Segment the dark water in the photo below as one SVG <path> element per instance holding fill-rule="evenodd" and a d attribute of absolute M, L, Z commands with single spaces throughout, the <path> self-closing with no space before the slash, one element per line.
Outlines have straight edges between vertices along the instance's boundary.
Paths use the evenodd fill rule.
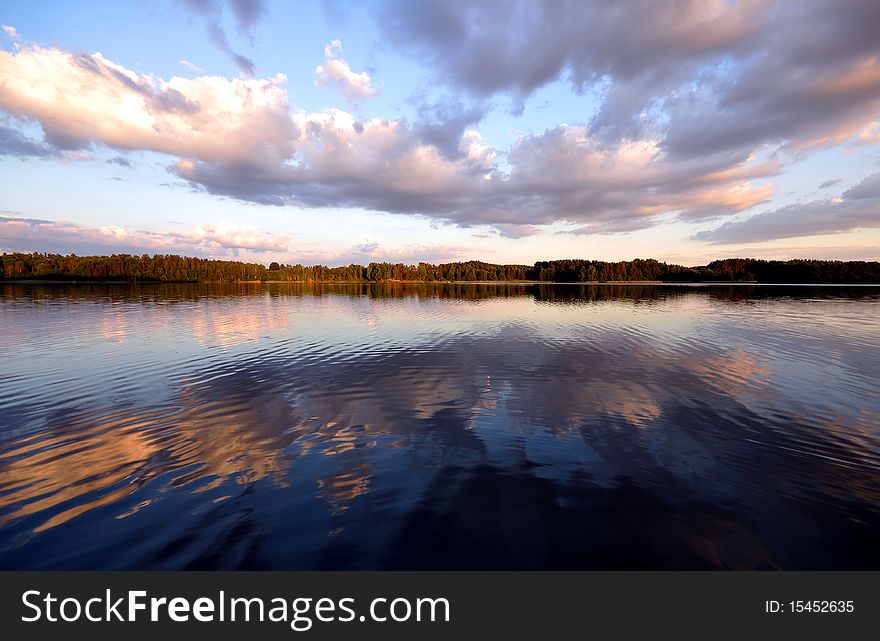
<path fill-rule="evenodd" d="M 880 568 L 880 288 L 484 286 L 289 287 L 285 286 L 5 286 L 0 291 L 0 567 L 37 569 L 310 568 Z"/>

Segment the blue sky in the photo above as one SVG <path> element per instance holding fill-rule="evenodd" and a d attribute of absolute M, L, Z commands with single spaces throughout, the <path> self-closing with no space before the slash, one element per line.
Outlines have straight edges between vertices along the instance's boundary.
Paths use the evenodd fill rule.
<path fill-rule="evenodd" d="M 696 265 L 717 257 L 880 259 L 880 38 L 868 28 L 880 18 L 875 2 L 851 0 L 803 5 L 755 0 L 736 2 L 541 3 L 498 0 L 468 2 L 267 2 L 260 0 L 174 0 L 166 2 L 5 2 L 0 16 L 0 251 L 179 253 L 250 260 L 336 264 L 385 260 L 409 262 L 475 259 L 524 263 L 565 256 L 615 260 L 646 256 Z"/>

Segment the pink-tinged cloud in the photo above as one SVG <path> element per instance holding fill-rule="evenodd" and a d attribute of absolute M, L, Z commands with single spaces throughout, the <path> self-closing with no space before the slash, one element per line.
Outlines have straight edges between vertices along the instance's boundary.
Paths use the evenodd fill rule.
<path fill-rule="evenodd" d="M 874 0 L 817 0 L 805 3 L 782 0 L 656 0 L 545 2 L 526 0 L 470 0 L 464 8 L 446 0 L 378 0 L 377 23 L 386 44 L 423 62 L 433 83 L 442 83 L 447 93 L 461 93 L 484 100 L 503 94 L 522 106 L 538 88 L 560 80 L 570 82 L 575 91 L 591 90 L 602 95 L 599 111 L 589 121 L 593 136 L 607 143 L 658 137 L 669 154 L 702 156 L 724 151 L 756 149 L 764 144 L 800 146 L 846 139 L 877 117 L 880 86 L 876 68 L 880 53 L 880 4 Z"/>
<path fill-rule="evenodd" d="M 179 61 L 180 64 L 194 72 L 202 73 L 204 70 L 193 62 L 183 59 Z"/>
<path fill-rule="evenodd" d="M 342 42 L 337 39 L 328 44 L 324 50 L 325 61 L 315 68 L 316 77 L 315 85 L 334 88 L 345 98 L 351 100 L 358 100 L 376 96 L 378 92 L 369 74 L 365 72 L 353 72 L 346 60 L 340 57 Z"/>
<path fill-rule="evenodd" d="M 0 250 L 31 251 L 42 251 L 62 253 L 96 254 L 117 253 L 170 253 L 200 256 L 214 256 L 235 255 L 240 250 L 253 253 L 288 252 L 290 238 L 286 235 L 265 233 L 250 227 L 225 224 L 206 224 L 190 229 L 159 232 L 132 229 L 115 225 L 99 227 L 89 227 L 66 221 L 57 221 L 0 214 Z"/>
<path fill-rule="evenodd" d="M 837 197 L 830 199 L 793 204 L 776 210 L 759 213 L 744 220 L 727 222 L 717 228 L 696 233 L 694 239 L 720 244 L 760 242 L 771 239 L 787 238 L 840 233 L 857 229 L 880 228 L 880 172 L 869 176 Z"/>
<path fill-rule="evenodd" d="M 668 157 L 659 139 L 627 140 L 611 146 L 595 138 L 589 125 L 561 126 L 516 141 L 506 152 L 507 167 L 503 170 L 497 165 L 498 150 L 484 143 L 476 131 L 464 129 L 455 152 L 425 142 L 420 130 L 401 120 L 376 118 L 362 120 L 342 110 L 306 112 L 290 105 L 283 74 L 267 79 L 230 79 L 213 76 L 164 80 L 131 71 L 99 54 L 77 55 L 57 49 L 26 45 L 13 52 L 0 51 L 0 108 L 19 119 L 39 122 L 44 132 L 43 144 L 53 149 L 84 149 L 97 145 L 124 150 L 152 150 L 176 157 L 168 170 L 211 193 L 265 204 L 350 207 L 394 213 L 418 214 L 466 226 L 481 224 L 495 225 L 503 233 L 520 236 L 541 225 L 562 221 L 579 224 L 586 233 L 636 229 L 653 225 L 659 215 L 672 214 L 689 220 L 727 215 L 750 208 L 770 197 L 772 186 L 763 179 L 779 171 L 776 162 L 757 162 L 751 152 L 721 152 L 695 157 Z M 19 148 L 24 142 L 10 139 Z"/>
<path fill-rule="evenodd" d="M 473 256 L 473 249 L 457 246 L 412 243 L 394 247 L 381 245 L 381 243 L 366 241 L 339 251 L 307 250 L 295 249 L 287 262 L 305 264 L 322 264 L 330 266 L 339 266 L 353 264 L 365 265 L 371 262 L 386 262 L 410 264 L 416 264 L 420 262 L 439 263 L 467 260 Z"/>

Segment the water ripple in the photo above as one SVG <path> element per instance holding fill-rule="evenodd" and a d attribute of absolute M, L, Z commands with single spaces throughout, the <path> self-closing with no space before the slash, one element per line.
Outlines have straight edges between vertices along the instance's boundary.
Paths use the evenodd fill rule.
<path fill-rule="evenodd" d="M 880 423 L 878 289 L 510 285 L 324 286 L 3 286 L 0 298 L 0 568 L 705 568 L 880 568 Z"/>

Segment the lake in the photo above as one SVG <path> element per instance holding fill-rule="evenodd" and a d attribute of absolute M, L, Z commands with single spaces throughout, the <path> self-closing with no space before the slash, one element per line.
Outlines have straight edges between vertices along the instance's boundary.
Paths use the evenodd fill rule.
<path fill-rule="evenodd" d="M 880 569 L 880 287 L 576 285 L 22 285 L 0 284 L 0 569 Z"/>

